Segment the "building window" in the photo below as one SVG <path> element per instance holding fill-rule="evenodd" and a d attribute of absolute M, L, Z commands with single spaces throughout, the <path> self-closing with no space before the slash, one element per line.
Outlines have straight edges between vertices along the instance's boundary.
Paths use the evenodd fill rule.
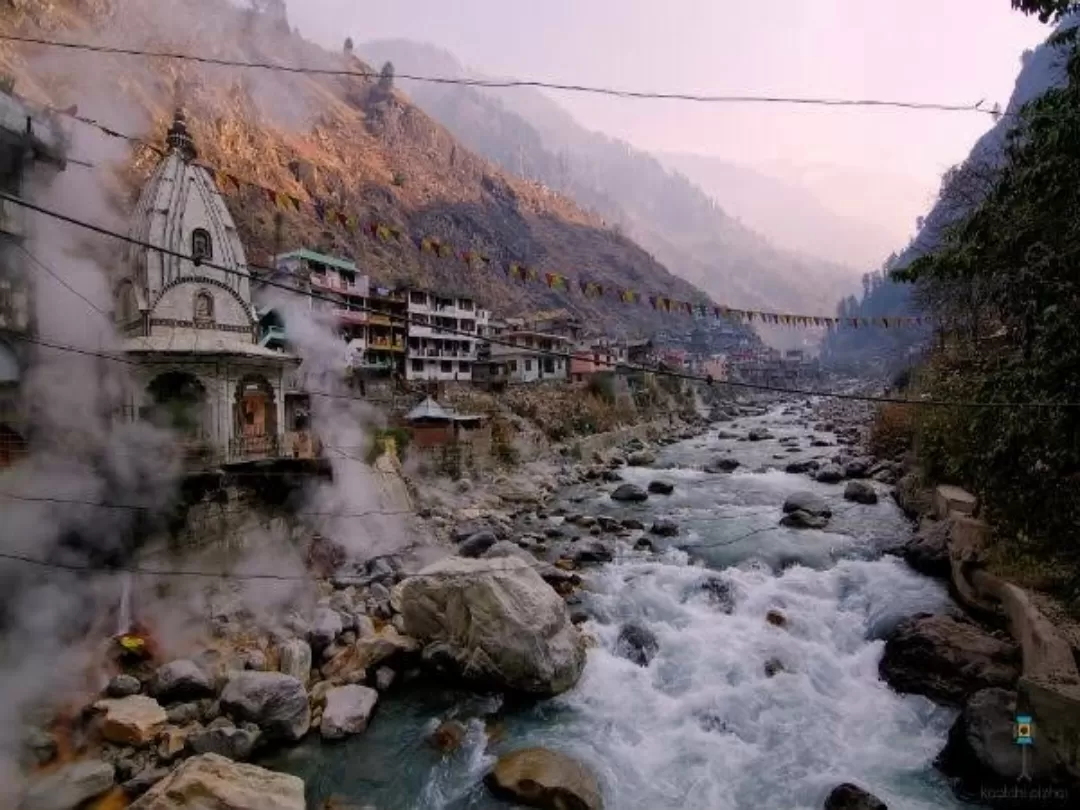
<path fill-rule="evenodd" d="M 415 372 L 420 373 L 424 371 L 424 364 L 422 360 L 418 360 L 414 359 L 412 362 L 412 370 Z"/>
<path fill-rule="evenodd" d="M 524 369 L 527 373 L 532 371 L 532 359 L 525 359 L 524 364 Z"/>
<path fill-rule="evenodd" d="M 196 228 L 192 233 L 192 257 L 196 262 L 203 261 L 208 261 L 213 259 L 212 241 L 208 231 L 201 228 Z"/>
<path fill-rule="evenodd" d="M 442 361 L 440 365 L 440 369 L 442 373 L 451 373 L 453 370 L 453 363 L 450 361 Z"/>
<path fill-rule="evenodd" d="M 214 300 L 212 294 L 206 290 L 200 290 L 195 294 L 193 307 L 194 321 L 197 325 L 208 324 L 213 322 L 214 318 Z"/>
<path fill-rule="evenodd" d="M 459 304 L 459 309 L 466 311 L 471 311 L 473 308 L 473 302 L 469 299 L 460 299 Z"/>
<path fill-rule="evenodd" d="M 555 370 L 555 366 L 554 361 L 550 358 L 545 358 L 543 362 L 544 372 L 549 374 L 553 374 Z"/>
<path fill-rule="evenodd" d="M 422 292 L 417 292 L 415 291 L 410 293 L 410 303 L 420 305 L 427 305 L 427 295 Z"/>
<path fill-rule="evenodd" d="M 518 364 L 517 365 L 517 360 L 511 360 L 508 365 L 510 372 L 516 373 Z"/>

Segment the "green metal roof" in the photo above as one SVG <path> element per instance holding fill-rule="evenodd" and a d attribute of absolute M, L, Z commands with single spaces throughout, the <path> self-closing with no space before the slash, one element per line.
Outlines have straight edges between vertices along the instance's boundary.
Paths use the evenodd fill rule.
<path fill-rule="evenodd" d="M 347 260 L 319 253 L 306 249 L 301 248 L 275 257 L 275 262 L 292 258 L 296 258 L 311 262 L 315 262 L 341 270 L 352 272 L 358 272 L 356 265 L 352 262 Z"/>

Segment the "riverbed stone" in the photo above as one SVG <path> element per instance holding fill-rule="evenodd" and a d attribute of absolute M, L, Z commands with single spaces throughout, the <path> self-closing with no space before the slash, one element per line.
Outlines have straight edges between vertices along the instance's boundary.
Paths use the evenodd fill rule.
<path fill-rule="evenodd" d="M 239 727 L 227 722 L 215 722 L 210 727 L 196 731 L 188 737 L 187 745 L 196 754 L 204 754 L 211 753 L 221 755 L 235 761 L 245 761 L 250 758 L 261 735 L 259 728 L 253 724 L 246 723 Z"/>
<path fill-rule="evenodd" d="M 878 501 L 878 496 L 876 491 L 871 484 L 861 480 L 851 480 L 846 484 L 843 497 L 847 500 L 866 505 L 876 504 Z"/>
<path fill-rule="evenodd" d="M 613 491 L 610 496 L 612 500 L 623 502 L 642 502 L 648 499 L 648 493 L 639 486 L 632 484 L 623 484 Z"/>
<path fill-rule="evenodd" d="M 499 537 L 494 532 L 489 530 L 485 530 L 471 535 L 462 541 L 458 547 L 458 553 L 464 557 L 473 558 L 482 556 L 485 552 L 499 541 Z"/>
<path fill-rule="evenodd" d="M 679 534 L 679 524 L 673 520 L 665 518 L 655 520 L 650 529 L 650 533 L 662 537 L 672 537 Z"/>
<path fill-rule="evenodd" d="M 600 540 L 591 538 L 581 540 L 573 546 L 568 556 L 575 564 L 588 564 L 610 562 L 614 556 L 612 548 L 606 543 Z"/>
<path fill-rule="evenodd" d="M 811 491 L 798 491 L 789 495 L 785 500 L 782 510 L 785 514 L 801 511 L 815 516 L 827 518 L 832 516 L 832 509 L 823 498 Z"/>
<path fill-rule="evenodd" d="M 452 753 L 460 747 L 466 737 L 467 729 L 464 724 L 456 720 L 447 720 L 442 722 L 428 738 L 428 742 L 439 751 L 444 754 Z"/>
<path fill-rule="evenodd" d="M 150 744 L 167 722 L 167 714 L 160 704 L 152 698 L 141 695 L 133 695 L 125 698 L 115 699 L 104 699 L 95 703 L 93 707 L 95 711 L 102 713 L 101 732 L 103 738 L 118 745 L 144 746 Z"/>
<path fill-rule="evenodd" d="M 500 757 L 492 771 L 485 778 L 485 783 L 495 796 L 545 810 L 602 810 L 602 797 L 596 777 L 583 764 L 563 753 L 541 748 L 529 748 L 512 752 Z"/>
<path fill-rule="evenodd" d="M 715 474 L 728 473 L 732 472 L 740 466 L 740 462 L 736 459 L 728 457 L 718 457 L 704 465 L 704 471 L 711 474 Z"/>
<path fill-rule="evenodd" d="M 645 527 L 643 522 L 635 518 L 626 518 L 621 521 L 623 528 L 633 531 L 643 530 Z"/>
<path fill-rule="evenodd" d="M 951 523 L 947 521 L 924 520 L 918 530 L 908 542 L 901 547 L 900 554 L 912 569 L 927 576 L 943 579 L 947 579 L 952 575 L 948 547 L 951 531 Z"/>
<path fill-rule="evenodd" d="M 887 805 L 871 793 L 851 783 L 843 783 L 832 790 L 826 799 L 823 810 L 888 810 Z"/>
<path fill-rule="evenodd" d="M 347 685 L 330 689 L 326 695 L 326 704 L 322 717 L 319 730 L 323 739 L 336 740 L 365 731 L 378 701 L 378 691 L 362 685 Z"/>
<path fill-rule="evenodd" d="M 294 678 L 306 685 L 309 681 L 312 667 L 312 651 L 310 645 L 302 639 L 289 639 L 282 643 L 279 649 L 279 672 Z"/>
<path fill-rule="evenodd" d="M 150 694 L 163 704 L 196 700 L 214 695 L 214 684 L 211 676 L 189 659 L 179 659 L 168 662 L 157 669 L 150 686 Z"/>
<path fill-rule="evenodd" d="M 808 529 L 823 529 L 828 523 L 828 518 L 798 509 L 783 516 L 780 521 L 780 525 L 791 528 Z"/>
<path fill-rule="evenodd" d="M 122 698 L 138 694 L 142 688 L 140 681 L 136 678 L 127 674 L 120 674 L 113 677 L 106 686 L 105 693 L 107 697 L 114 698 Z"/>
<path fill-rule="evenodd" d="M 631 622 L 622 626 L 616 640 L 615 653 L 621 657 L 625 658 L 642 667 L 647 666 L 659 651 L 659 642 L 655 634 L 648 627 L 636 622 Z"/>
<path fill-rule="evenodd" d="M 961 704 L 967 696 L 979 690 L 993 687 L 1012 688 L 1019 677 L 1020 655 L 1017 645 L 1010 640 L 993 635 L 972 622 L 943 615 L 920 614 L 901 622 L 887 640 L 879 668 L 881 677 L 897 692 L 924 695 L 939 703 L 956 706 Z"/>
<path fill-rule="evenodd" d="M 754 428 L 749 431 L 747 437 L 750 441 L 755 442 L 771 439 L 773 438 L 773 434 L 766 428 Z"/>
<path fill-rule="evenodd" d="M 304 685 L 299 679 L 281 673 L 244 671 L 236 674 L 230 679 L 221 695 L 221 708 L 241 721 L 249 721 L 258 725 L 269 741 L 297 741 L 307 733 L 310 725 L 310 709 Z"/>
<path fill-rule="evenodd" d="M 343 632 L 344 625 L 340 613 L 328 607 L 321 607 L 316 609 L 308 639 L 313 651 L 322 651 L 333 643 L 337 636 Z"/>
<path fill-rule="evenodd" d="M 540 695 L 558 694 L 575 685 L 585 664 L 585 647 L 580 634 L 570 621 L 564 601 L 525 561 L 513 558 L 470 560 L 450 557 L 435 563 L 395 586 L 394 603 L 400 606 L 408 633 L 434 649 L 425 649 L 425 661 L 450 669 L 466 680 L 505 689 Z"/>
<path fill-rule="evenodd" d="M 844 475 L 850 479 L 859 479 L 867 477 L 870 468 L 872 464 L 872 460 L 867 458 L 859 458 L 849 459 L 844 465 Z"/>
<path fill-rule="evenodd" d="M 305 810 L 304 783 L 299 777 L 271 771 L 253 765 L 237 763 L 217 754 L 203 754 L 187 760 L 130 806 L 129 810 L 190 810 L 203 807 L 215 810 Z"/>
<path fill-rule="evenodd" d="M 837 483 L 845 479 L 844 472 L 837 464 L 828 464 L 817 471 L 814 479 L 821 483 Z"/>
<path fill-rule="evenodd" d="M 675 485 L 667 481 L 659 480 L 654 480 L 649 482 L 647 487 L 647 491 L 652 494 L 667 495 L 672 494 Z"/>
<path fill-rule="evenodd" d="M 815 460 L 801 460 L 799 461 L 789 462 L 785 467 L 785 472 L 792 474 L 804 474 L 816 469 L 820 464 Z"/>
<path fill-rule="evenodd" d="M 115 778 L 114 765 L 100 760 L 86 760 L 65 765 L 45 775 L 37 776 L 30 781 L 19 806 L 20 810 L 70 810 L 109 791 L 113 786 Z"/>
<path fill-rule="evenodd" d="M 652 465 L 656 460 L 656 455 L 646 450 L 641 450 L 627 454 L 626 461 L 628 466 L 639 467 L 646 467 Z"/>

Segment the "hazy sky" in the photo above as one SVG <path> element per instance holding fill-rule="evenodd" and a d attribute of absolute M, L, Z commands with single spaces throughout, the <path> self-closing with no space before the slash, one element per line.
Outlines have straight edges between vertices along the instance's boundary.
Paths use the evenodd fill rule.
<path fill-rule="evenodd" d="M 1023 51 L 1046 39 L 1048 28 L 1012 10 L 1008 0 L 555 0 L 508 3 L 503 0 L 288 0 L 290 19 L 308 37 L 337 49 L 347 34 L 357 41 L 404 37 L 448 48 L 470 67 L 492 74 L 647 90 L 710 93 L 870 97 L 956 103 L 1007 102 Z M 988 117 L 962 113 L 819 109 L 618 100 L 559 92 L 556 97 L 585 125 L 623 138 L 642 148 L 715 154 L 736 162 L 760 166 L 825 164 L 897 175 L 898 185 L 883 178 L 879 187 L 851 188 L 868 198 L 854 207 L 882 204 L 876 197 L 895 193 L 906 221 L 916 213 L 900 196 L 916 188 L 924 197 L 936 189 L 940 172 L 964 157 L 973 142 L 991 123 Z"/>

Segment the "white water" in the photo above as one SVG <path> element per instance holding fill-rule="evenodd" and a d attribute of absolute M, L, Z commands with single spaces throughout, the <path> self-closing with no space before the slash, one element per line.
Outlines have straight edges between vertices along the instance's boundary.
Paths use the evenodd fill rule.
<path fill-rule="evenodd" d="M 116 635 L 120 636 L 128 632 L 131 628 L 133 619 L 131 605 L 132 576 L 130 572 L 124 572 L 120 574 L 121 592 L 117 615 L 117 626 Z"/>
<path fill-rule="evenodd" d="M 502 808 L 479 782 L 497 754 L 524 745 L 543 745 L 565 751 L 589 764 L 601 780 L 607 810 L 818 810 L 832 786 L 850 780 L 872 791 L 895 810 L 960 807 L 930 764 L 944 743 L 953 715 L 922 698 L 896 696 L 877 677 L 884 635 L 899 619 L 920 611 L 942 611 L 948 600 L 943 587 L 879 552 L 885 542 L 902 538 L 909 529 L 888 497 L 873 507 L 843 502 L 841 485 L 826 486 L 771 468 L 794 458 L 833 455 L 833 447 L 788 454 L 776 442 L 740 443 L 711 436 L 669 447 L 655 469 L 622 470 L 626 480 L 639 484 L 661 477 L 676 484 L 674 495 L 627 507 L 595 491 L 572 507 L 584 513 L 672 517 L 681 524 L 678 546 L 652 559 L 630 553 L 587 576 L 585 604 L 593 618 L 585 626 L 597 639 L 580 683 L 567 694 L 527 710 L 505 714 L 505 739 L 488 741 L 479 722 L 472 722 L 465 747 L 450 759 L 439 759 L 424 742 L 434 717 L 475 717 L 478 711 L 453 695 L 410 694 L 383 703 L 369 732 L 339 747 L 300 750 L 277 764 L 308 779 L 310 801 L 333 794 L 380 808 Z M 829 500 L 835 515 L 825 531 L 790 530 L 777 525 L 785 495 L 809 488 Z M 622 623 L 640 621 L 657 635 L 660 652 L 645 668 L 612 653 Z M 730 616 L 710 604 L 697 585 L 716 575 L 730 583 L 736 604 Z M 710 476 L 692 468 L 728 451 L 745 465 L 734 475 Z M 742 420 L 737 433 L 766 421 L 778 437 L 808 432 L 774 415 L 761 420 Z M 783 629 L 764 621 L 768 610 L 779 609 L 789 621 Z M 767 678 L 764 662 L 776 658 L 786 671 Z"/>

